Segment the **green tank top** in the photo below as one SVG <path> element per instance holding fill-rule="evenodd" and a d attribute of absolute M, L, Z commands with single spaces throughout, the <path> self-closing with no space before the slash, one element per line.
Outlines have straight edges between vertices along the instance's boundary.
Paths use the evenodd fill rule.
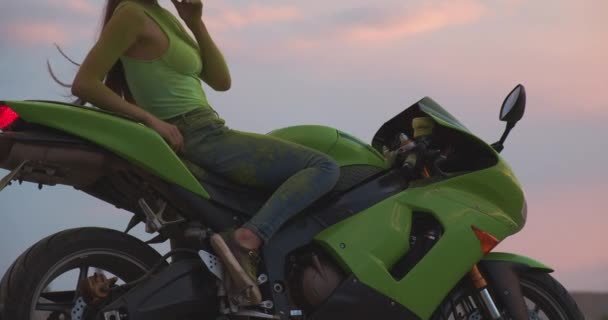
<path fill-rule="evenodd" d="M 199 76 L 203 68 L 203 64 L 199 54 L 198 45 L 186 31 L 172 13 L 156 4 L 143 4 L 133 1 L 123 1 L 116 9 L 129 5 L 135 5 L 144 10 L 146 14 L 156 22 L 169 39 L 169 47 L 163 55 L 153 60 L 144 60 L 132 58 L 124 55 L 120 57 L 125 73 L 126 80 L 134 99 L 137 104 L 160 119 L 165 120 L 199 108 L 209 111 L 210 116 L 216 117 L 216 113 L 209 104 L 202 86 Z"/>

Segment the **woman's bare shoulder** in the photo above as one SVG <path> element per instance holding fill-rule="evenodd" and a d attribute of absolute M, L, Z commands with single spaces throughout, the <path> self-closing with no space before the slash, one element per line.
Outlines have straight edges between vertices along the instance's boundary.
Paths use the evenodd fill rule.
<path fill-rule="evenodd" d="M 96 45 L 107 44 L 113 46 L 126 39 L 135 39 L 140 37 L 145 31 L 147 24 L 147 15 L 142 7 L 133 1 L 123 1 L 112 13 L 111 17 L 107 23 L 103 28 L 100 36 Z"/>
<path fill-rule="evenodd" d="M 113 17 L 119 15 L 122 17 L 141 18 L 145 18 L 146 14 L 143 6 L 135 1 L 124 0 L 118 5 L 113 12 Z"/>

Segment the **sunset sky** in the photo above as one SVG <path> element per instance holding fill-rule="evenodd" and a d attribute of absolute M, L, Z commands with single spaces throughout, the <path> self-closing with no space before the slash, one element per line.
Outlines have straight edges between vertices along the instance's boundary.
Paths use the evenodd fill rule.
<path fill-rule="evenodd" d="M 506 94 L 518 83 L 525 84 L 528 95 L 527 113 L 509 137 L 503 154 L 523 184 L 528 200 L 528 223 L 522 232 L 503 242 L 498 250 L 525 254 L 556 268 L 555 276 L 570 290 L 608 291 L 608 211 L 604 202 L 608 189 L 608 128 L 608 25 L 606 0 L 500 0 L 496 1 L 464 0 L 369 1 L 355 0 L 262 1 L 206 0 L 204 19 L 230 65 L 234 87 L 226 93 L 217 93 L 205 86 L 211 103 L 231 128 L 262 133 L 281 127 L 302 124 L 320 124 L 335 127 L 368 141 L 384 122 L 424 96 L 433 97 L 471 130 L 490 143 L 498 139 L 505 125 L 497 120 L 499 108 Z M 45 71 L 48 58 L 62 80 L 70 83 L 77 69 L 65 61 L 52 46 L 56 42 L 74 59 L 81 62 L 97 36 L 103 0 L 23 0 L 0 2 L 0 99 L 36 99 L 69 100 L 69 91 L 55 84 Z M 69 187 L 48 187 L 39 192 L 34 184 L 9 187 L 0 194 L 0 275 L 21 252 L 41 238 L 66 228 L 94 225 L 122 229 L 131 216 Z M 175 12 L 169 0 L 159 0 L 160 4 Z"/>

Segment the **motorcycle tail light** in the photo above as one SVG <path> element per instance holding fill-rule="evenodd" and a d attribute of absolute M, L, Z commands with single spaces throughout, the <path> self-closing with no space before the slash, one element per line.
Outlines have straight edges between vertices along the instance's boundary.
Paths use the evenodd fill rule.
<path fill-rule="evenodd" d="M 497 246 L 499 242 L 494 236 L 473 226 L 472 227 L 472 228 L 475 234 L 479 240 L 481 244 L 482 250 L 485 256 L 487 254 Z"/>
<path fill-rule="evenodd" d="M 12 110 L 9 106 L 4 104 L 0 104 L 0 130 L 4 130 L 10 127 L 19 117 L 17 113 Z"/>

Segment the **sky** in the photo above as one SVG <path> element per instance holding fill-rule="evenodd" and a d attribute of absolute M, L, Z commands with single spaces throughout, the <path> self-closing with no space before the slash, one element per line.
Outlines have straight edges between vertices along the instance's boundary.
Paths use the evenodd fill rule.
<path fill-rule="evenodd" d="M 605 234 L 608 218 L 603 198 L 608 190 L 608 150 L 606 122 L 608 118 L 608 20 L 604 19 L 608 8 L 606 0 L 506 0 L 490 1 L 472 0 L 364 1 L 360 0 L 256 1 L 231 0 L 217 1 L 205 1 L 204 20 L 229 63 L 234 84 L 229 92 L 218 93 L 205 86 L 210 102 L 232 128 L 261 133 L 292 125 L 318 124 L 336 127 L 369 142 L 380 125 L 424 96 L 432 97 L 481 138 L 491 143 L 499 138 L 505 125 L 497 120 L 503 99 L 518 82 L 526 86 L 528 97 L 526 114 L 509 137 L 503 154 L 524 187 L 528 203 L 528 221 L 523 231 L 505 240 L 497 249 L 531 256 L 556 269 L 555 275 L 569 290 L 608 291 L 608 257 Z M 45 71 L 47 58 L 62 79 L 70 83 L 77 69 L 62 58 L 52 45 L 57 42 L 72 59 L 82 61 L 98 35 L 102 1 L 84 0 L 23 0 L 0 2 L 0 99 L 31 99 L 70 100 L 69 91 L 55 84 Z M 0 274 L 25 249 L 43 237 L 67 228 L 93 226 L 123 229 L 131 215 L 66 186 L 46 187 L 39 191 L 34 184 L 7 187 L 0 195 Z M 159 0 L 160 4 L 175 13 L 170 0 Z M 146 240 L 146 234 L 138 229 L 136 235 Z"/>

